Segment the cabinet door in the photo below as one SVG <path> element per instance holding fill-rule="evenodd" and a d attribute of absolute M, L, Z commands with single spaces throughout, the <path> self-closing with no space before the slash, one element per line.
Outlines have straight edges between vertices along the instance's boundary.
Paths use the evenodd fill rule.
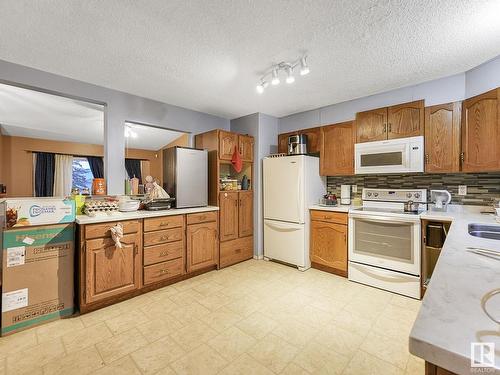
<path fill-rule="evenodd" d="M 311 240 L 310 257 L 312 262 L 332 268 L 340 275 L 347 276 L 347 226 L 332 223 L 317 221 L 311 221 Z"/>
<path fill-rule="evenodd" d="M 86 303 L 90 303 L 105 299 L 116 295 L 136 290 L 139 286 L 140 272 L 140 258 L 138 254 L 140 243 L 139 234 L 132 234 L 124 236 L 121 242 L 123 248 L 116 247 L 114 241 L 109 238 L 87 240 L 85 248 L 86 254 Z"/>
<path fill-rule="evenodd" d="M 299 131 L 300 134 L 303 134 L 307 135 L 307 152 L 310 153 L 319 153 L 320 151 L 320 129 L 321 128 L 317 127 L 316 128 L 304 129 Z"/>
<path fill-rule="evenodd" d="M 481 95 L 467 99 L 463 102 L 462 109 L 462 171 L 467 172 L 478 172 L 500 170 L 500 126 L 498 88 Z"/>
<path fill-rule="evenodd" d="M 394 106 L 388 107 L 388 139 L 392 139 L 417 136 L 424 134 L 424 103 L 423 99 L 418 101 L 412 102 Z"/>
<path fill-rule="evenodd" d="M 220 224 L 220 241 L 225 241 L 238 238 L 238 209 L 239 203 L 238 192 L 220 192 L 219 206 L 220 210 L 219 212 Z"/>
<path fill-rule="evenodd" d="M 460 139 L 460 130 L 461 102 L 451 103 L 433 106 L 425 108 L 425 168 L 426 172 L 439 173 L 450 173 L 459 171 Z"/>
<path fill-rule="evenodd" d="M 238 215 L 239 229 L 239 237 L 249 236 L 253 234 L 253 194 L 250 190 L 245 192 L 239 192 L 239 211 Z"/>
<path fill-rule="evenodd" d="M 387 107 L 378 109 L 357 113 L 355 122 L 356 130 L 356 143 L 360 143 L 367 142 L 385 140 L 387 139 Z"/>
<path fill-rule="evenodd" d="M 224 131 L 220 130 L 219 133 L 219 158 L 226 160 L 231 160 L 234 152 L 238 144 L 238 134 Z"/>
<path fill-rule="evenodd" d="M 287 154 L 288 152 L 288 137 L 293 134 L 297 134 L 295 133 L 284 133 L 278 135 L 278 153 L 283 153 Z"/>
<path fill-rule="evenodd" d="M 239 146 L 239 150 L 241 157 L 242 161 L 246 161 L 251 162 L 253 161 L 254 147 L 254 139 L 252 136 L 240 135 L 238 137 Z"/>
<path fill-rule="evenodd" d="M 352 175 L 354 172 L 354 147 L 353 126 L 353 122 L 346 122 L 327 126 L 321 128 L 320 172 L 320 175 L 324 176 L 345 175 Z"/>
<path fill-rule="evenodd" d="M 187 272 L 191 272 L 200 269 L 217 264 L 218 254 L 218 239 L 217 222 L 206 223 L 187 225 Z"/>

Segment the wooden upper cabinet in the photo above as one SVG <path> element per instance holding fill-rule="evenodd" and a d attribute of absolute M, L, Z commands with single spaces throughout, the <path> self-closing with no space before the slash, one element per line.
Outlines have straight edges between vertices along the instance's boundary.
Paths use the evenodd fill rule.
<path fill-rule="evenodd" d="M 499 95 L 500 89 L 496 89 L 468 99 L 463 102 L 462 107 L 462 171 L 467 172 L 473 172 L 492 171 L 500 169 L 500 108 Z"/>
<path fill-rule="evenodd" d="M 239 199 L 238 192 L 220 192 L 219 203 L 220 210 L 219 214 L 220 226 L 220 241 L 225 241 L 238 238 L 238 226 L 239 220 L 238 213 Z"/>
<path fill-rule="evenodd" d="M 288 153 L 288 137 L 293 134 L 297 134 L 295 133 L 284 133 L 278 135 L 278 153 Z"/>
<path fill-rule="evenodd" d="M 239 135 L 238 137 L 239 149 L 242 161 L 244 161 L 253 162 L 254 148 L 254 138 L 251 136 L 243 135 Z"/>
<path fill-rule="evenodd" d="M 307 153 L 319 153 L 320 151 L 320 127 L 315 127 L 317 128 L 311 128 L 301 130 L 297 133 L 307 135 Z"/>
<path fill-rule="evenodd" d="M 238 146 L 238 134 L 221 130 L 219 133 L 219 158 L 225 160 L 231 160 L 236 147 Z"/>
<path fill-rule="evenodd" d="M 85 244 L 86 258 L 85 256 L 86 268 L 85 302 L 90 303 L 102 300 L 117 295 L 132 291 L 138 289 L 140 285 L 141 262 L 138 250 L 140 246 L 140 234 L 127 234 L 121 239 L 122 248 L 116 247 L 114 241 L 110 238 L 102 238 L 87 240 Z"/>
<path fill-rule="evenodd" d="M 343 225 L 320 221 L 313 220 L 311 223 L 311 233 L 310 258 L 312 262 L 332 268 L 333 272 L 347 277 L 347 260 L 348 256 L 347 241 L 347 225 Z"/>
<path fill-rule="evenodd" d="M 217 222 L 210 222 L 206 223 L 188 225 L 186 230 L 187 250 L 187 260 L 186 264 L 187 272 L 190 272 L 217 264 L 218 260 L 218 250 L 219 246 L 218 241 Z"/>
<path fill-rule="evenodd" d="M 388 123 L 387 130 L 388 139 L 392 139 L 410 137 L 422 135 L 424 134 L 424 100 L 421 100 L 388 107 L 388 115 L 387 119 Z"/>
<path fill-rule="evenodd" d="M 324 176 L 345 175 L 352 175 L 354 172 L 354 146 L 353 121 L 321 127 L 320 152 L 320 175 Z"/>
<path fill-rule="evenodd" d="M 355 125 L 356 129 L 356 143 L 370 142 L 374 141 L 387 140 L 387 117 L 388 115 L 387 108 L 382 108 L 363 112 L 358 112 L 356 115 Z"/>
<path fill-rule="evenodd" d="M 238 214 L 239 230 L 239 237 L 249 236 L 253 235 L 253 193 L 250 191 L 239 191 L 239 210 Z"/>
<path fill-rule="evenodd" d="M 425 108 L 425 171 L 433 173 L 447 173 L 458 172 L 460 169 L 460 128 L 461 106 L 459 102 L 437 105 Z"/>

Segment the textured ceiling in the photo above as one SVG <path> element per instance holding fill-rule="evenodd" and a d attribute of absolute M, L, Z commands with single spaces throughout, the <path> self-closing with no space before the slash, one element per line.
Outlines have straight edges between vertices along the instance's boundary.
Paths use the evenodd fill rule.
<path fill-rule="evenodd" d="M 303 0 L 297 1 L 163 0 L 136 1 L 128 0 L 87 1 L 67 0 L 40 1 L 22 0 L 1 0 L 0 5 L 0 58 L 9 61 L 169 103 L 231 118 L 259 111 L 277 116 L 281 116 L 380 92 L 464 71 L 500 54 L 500 0 L 406 0 Z M 268 89 L 262 96 L 255 93 L 255 86 L 261 73 L 272 63 L 296 58 L 303 52 L 308 52 L 311 75 L 297 78 L 294 85 L 283 84 Z"/>

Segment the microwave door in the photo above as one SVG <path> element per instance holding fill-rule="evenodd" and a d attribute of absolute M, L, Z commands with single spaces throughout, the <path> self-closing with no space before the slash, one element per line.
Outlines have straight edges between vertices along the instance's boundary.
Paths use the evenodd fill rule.
<path fill-rule="evenodd" d="M 386 142 L 375 142 L 355 145 L 356 150 L 355 171 L 356 174 L 391 173 L 401 173 L 410 171 L 410 157 L 409 148 L 410 146 L 408 142 L 384 141 Z"/>

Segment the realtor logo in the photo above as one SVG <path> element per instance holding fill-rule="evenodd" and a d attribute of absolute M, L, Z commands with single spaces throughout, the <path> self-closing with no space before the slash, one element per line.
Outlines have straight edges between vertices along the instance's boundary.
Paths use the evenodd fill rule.
<path fill-rule="evenodd" d="M 493 368 L 495 365 L 495 344 L 493 343 L 471 342 L 471 368 Z"/>

